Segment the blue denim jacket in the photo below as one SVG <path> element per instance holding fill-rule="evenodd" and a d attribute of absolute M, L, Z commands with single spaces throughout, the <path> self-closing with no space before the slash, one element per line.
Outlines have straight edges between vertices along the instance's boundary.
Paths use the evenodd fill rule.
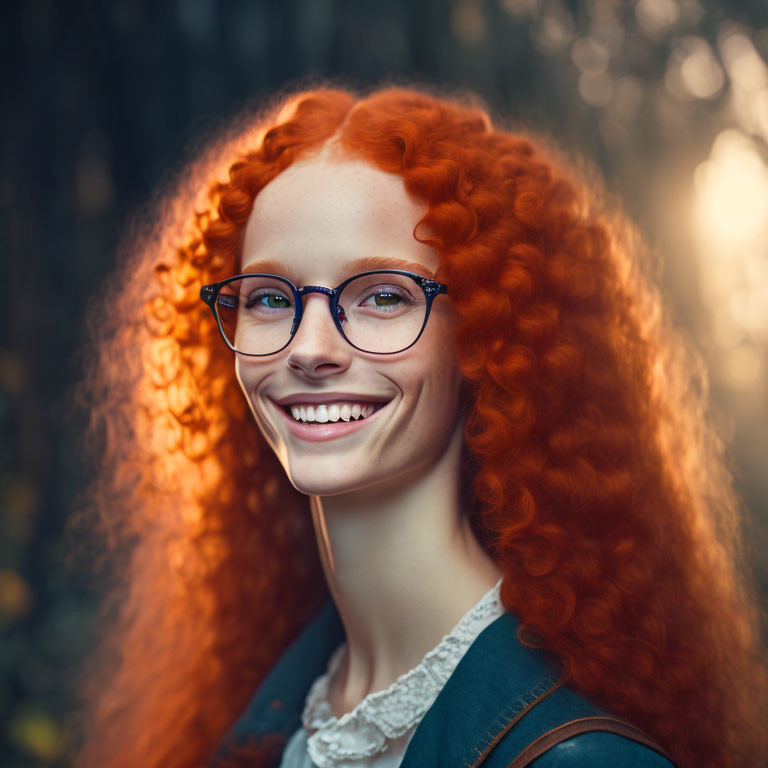
<path fill-rule="evenodd" d="M 401 768 L 506 768 L 530 742 L 554 728 L 573 719 L 609 715 L 567 686 L 557 686 L 558 670 L 544 652 L 524 646 L 515 637 L 520 622 L 507 611 L 478 635 L 417 727 L 401 763 Z M 228 751 L 246 743 L 285 743 L 300 726 L 305 697 L 315 678 L 324 673 L 331 653 L 346 637 L 334 604 L 330 599 L 292 642 L 267 675 L 246 708 L 217 748 L 217 758 L 225 759 Z M 615 733 L 589 730 L 556 744 L 530 764 L 534 768 L 675 768 L 671 762 L 653 749 Z"/>

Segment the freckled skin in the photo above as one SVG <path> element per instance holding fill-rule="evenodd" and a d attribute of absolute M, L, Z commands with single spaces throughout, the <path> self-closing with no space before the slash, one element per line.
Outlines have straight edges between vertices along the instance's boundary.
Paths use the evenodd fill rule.
<path fill-rule="evenodd" d="M 277 355 L 260 358 L 236 357 L 237 376 L 259 426 L 295 487 L 306 494 L 327 496 L 399 483 L 405 475 L 421 473 L 439 459 L 464 425 L 458 415 L 458 399 L 461 377 L 454 351 L 455 314 L 447 296 L 436 298 L 425 331 L 415 346 L 396 355 L 378 356 L 356 351 L 340 335 L 332 322 L 326 296 L 312 293 L 304 298 L 305 311 L 299 330 L 289 346 Z M 245 233 L 242 268 L 266 260 L 279 261 L 296 284 L 336 287 L 348 275 L 344 266 L 363 257 L 384 257 L 422 265 L 421 274 L 433 275 L 440 265 L 437 251 L 413 238 L 413 230 L 426 211 L 426 204 L 409 197 L 399 176 L 382 171 L 361 160 L 330 156 L 327 150 L 315 157 L 292 165 L 258 194 Z M 277 399 L 290 394 L 333 391 L 355 393 L 393 399 L 375 421 L 350 435 L 312 444 L 290 435 L 271 397 Z M 403 268 L 394 260 L 392 268 Z"/>
<path fill-rule="evenodd" d="M 285 351 L 265 357 L 236 356 L 236 374 L 258 424 L 296 489 L 310 496 L 310 507 L 324 575 L 345 627 L 347 646 L 338 676 L 330 684 L 329 701 L 337 716 L 349 711 L 371 692 L 385 689 L 420 660 L 501 576 L 498 567 L 476 540 L 460 503 L 459 482 L 464 421 L 457 405 L 462 378 L 455 355 L 455 312 L 447 295 L 436 297 L 425 331 L 413 347 L 392 356 L 358 352 L 344 340 L 333 323 L 326 295 L 310 294 L 304 297 L 304 313 L 299 330 Z M 289 167 L 260 192 L 245 230 L 242 270 L 282 273 L 298 286 L 317 285 L 333 288 L 360 269 L 351 265 L 361 259 L 386 259 L 375 268 L 400 268 L 433 277 L 439 266 L 439 253 L 414 239 L 413 229 L 426 213 L 426 204 L 408 196 L 400 176 L 383 172 L 361 160 L 330 154 L 327 148 L 318 155 Z M 309 442 L 292 435 L 282 409 L 271 400 L 300 393 L 348 393 L 391 401 L 356 431 L 324 442 Z"/>

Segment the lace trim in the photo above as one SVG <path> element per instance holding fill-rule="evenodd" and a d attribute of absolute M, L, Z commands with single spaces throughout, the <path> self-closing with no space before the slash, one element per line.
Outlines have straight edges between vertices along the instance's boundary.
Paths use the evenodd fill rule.
<path fill-rule="evenodd" d="M 302 723 L 307 732 L 317 729 L 307 740 L 310 757 L 319 768 L 336 768 L 339 762 L 364 758 L 386 750 L 390 742 L 405 733 L 419 721 L 430 707 L 466 651 L 483 629 L 505 612 L 499 595 L 502 578 L 459 621 L 450 633 L 444 637 L 436 647 L 427 653 L 417 666 L 401 676 L 385 690 L 369 694 L 351 711 L 338 718 L 333 714 L 328 699 L 329 683 L 339 666 L 346 646 L 345 641 L 331 654 L 326 673 L 315 680 L 308 693 L 302 717 Z"/>

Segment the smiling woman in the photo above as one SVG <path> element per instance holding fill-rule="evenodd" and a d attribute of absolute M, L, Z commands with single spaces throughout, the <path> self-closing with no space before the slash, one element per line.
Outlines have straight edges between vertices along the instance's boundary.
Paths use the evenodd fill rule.
<path fill-rule="evenodd" d="M 93 317 L 100 322 L 91 378 L 95 431 L 105 427 L 106 447 L 88 518 L 122 566 L 105 608 L 101 647 L 83 676 L 83 743 L 75 762 L 80 768 L 144 766 L 392 767 L 396 766 L 758 768 L 768 753 L 768 674 L 756 598 L 739 556 L 741 512 L 688 370 L 695 357 L 670 327 L 627 222 L 543 143 L 495 129 L 478 108 L 408 90 L 381 90 L 367 96 L 322 89 L 293 96 L 216 146 L 190 172 Z"/>
<path fill-rule="evenodd" d="M 428 502 L 443 508 L 443 514 L 458 513 L 454 484 L 449 478 L 459 474 L 458 453 L 449 458 L 444 455 L 453 434 L 464 430 L 458 404 L 461 375 L 453 345 L 456 312 L 445 296 L 433 302 L 437 283 L 421 281 L 440 267 L 437 250 L 413 238 L 413 231 L 426 212 L 426 205 L 409 197 L 399 176 L 380 170 L 361 160 L 323 155 L 296 163 L 270 183 L 257 197 L 245 231 L 242 261 L 250 265 L 268 259 L 278 262 L 304 286 L 341 285 L 338 294 L 329 297 L 301 288 L 275 316 L 274 310 L 237 310 L 235 336 L 244 353 L 249 344 L 267 344 L 273 333 L 280 333 L 282 353 L 263 356 L 236 355 L 236 374 L 258 424 L 296 489 L 308 495 L 327 497 L 365 490 L 368 495 L 381 495 L 393 487 L 423 486 L 422 477 L 448 460 L 441 497 Z M 328 408 L 335 402 L 347 403 L 366 415 L 365 424 L 328 425 Z M 408 263 L 414 275 L 379 272 L 356 274 L 358 266 L 372 260 L 393 269 Z M 277 405 L 287 401 L 305 407 L 306 418 L 296 420 Z M 411 509 L 423 507 L 426 498 L 410 498 L 406 505 Z M 324 427 L 300 422 L 323 420 Z M 246 290 L 258 288 L 246 277 Z"/>

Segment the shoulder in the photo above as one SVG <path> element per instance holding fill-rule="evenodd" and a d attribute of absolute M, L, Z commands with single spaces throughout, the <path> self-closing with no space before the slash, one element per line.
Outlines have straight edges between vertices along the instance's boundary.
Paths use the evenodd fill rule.
<path fill-rule="evenodd" d="M 614 733 L 602 731 L 591 731 L 573 736 L 557 744 L 531 763 L 531 768 L 675 768 L 671 762 L 655 751 L 637 742 Z"/>

